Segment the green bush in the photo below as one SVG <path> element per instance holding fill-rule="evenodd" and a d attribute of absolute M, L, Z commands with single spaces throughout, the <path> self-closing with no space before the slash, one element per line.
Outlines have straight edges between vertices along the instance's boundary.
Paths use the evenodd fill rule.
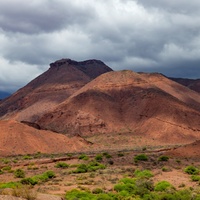
<path fill-rule="evenodd" d="M 33 176 L 33 177 L 26 178 L 21 180 L 22 185 L 23 184 L 30 185 L 34 185 L 39 183 L 48 181 L 50 179 L 55 177 L 55 173 L 52 171 L 47 171 L 42 174 Z"/>
<path fill-rule="evenodd" d="M 173 187 L 169 182 L 165 181 L 161 181 L 159 182 L 155 185 L 155 186 L 154 190 L 157 191 L 166 191 L 166 189 L 174 188 Z"/>
<path fill-rule="evenodd" d="M 145 154 L 138 154 L 140 155 L 136 155 L 134 158 L 134 160 L 135 162 L 140 161 L 147 161 L 148 159 L 147 155 Z"/>
<path fill-rule="evenodd" d="M 99 162 L 100 161 L 102 161 L 103 157 L 103 155 L 102 154 L 98 154 L 95 156 L 95 160 Z"/>
<path fill-rule="evenodd" d="M 3 171 L 7 171 L 11 170 L 11 166 L 4 166 L 2 169 Z"/>
<path fill-rule="evenodd" d="M 0 169 L 0 175 L 4 173 L 2 169 Z"/>
<path fill-rule="evenodd" d="M 191 177 L 192 181 L 200 181 L 200 176 L 198 175 L 192 175 Z"/>
<path fill-rule="evenodd" d="M 33 186 L 37 184 L 38 182 L 38 181 L 34 179 L 29 177 L 30 178 L 25 178 L 20 181 L 21 184 L 26 185 L 33 185 Z"/>
<path fill-rule="evenodd" d="M 86 165 L 87 164 L 82 164 L 78 165 L 77 169 L 72 172 L 74 173 L 83 173 L 95 171 L 99 169 L 105 169 L 105 165 L 101 164 L 100 163 L 95 161 L 91 161 L 90 163 Z"/>
<path fill-rule="evenodd" d="M 100 188 L 96 188 L 92 190 L 93 195 L 94 194 L 98 194 L 103 193 L 103 190 Z"/>
<path fill-rule="evenodd" d="M 79 159 L 86 160 L 90 159 L 89 158 L 86 154 L 81 154 L 79 157 Z"/>
<path fill-rule="evenodd" d="M 25 177 L 25 173 L 24 170 L 20 169 L 16 169 L 14 172 L 14 176 L 17 178 L 24 178 Z"/>
<path fill-rule="evenodd" d="M 67 163 L 63 162 L 60 162 L 56 163 L 55 167 L 58 168 L 68 168 L 69 166 Z"/>
<path fill-rule="evenodd" d="M 10 182 L 6 183 L 0 183 L 0 189 L 11 188 L 15 188 L 20 186 L 20 183 L 18 182 Z"/>
<path fill-rule="evenodd" d="M 86 164 L 80 164 L 77 168 L 77 169 L 72 172 L 76 173 L 86 173 L 88 170 L 88 168 Z"/>
<path fill-rule="evenodd" d="M 86 200 L 90 200 L 94 199 L 94 195 L 89 192 L 77 190 L 78 189 L 74 189 L 72 190 L 67 192 L 65 196 L 66 199 L 69 200 L 77 200 L 75 199 L 79 200 L 77 199 Z"/>
<path fill-rule="evenodd" d="M 25 160 L 29 160 L 33 158 L 32 157 L 28 155 L 27 155 L 23 156 L 24 161 Z"/>
<path fill-rule="evenodd" d="M 134 174 L 136 177 L 147 178 L 153 177 L 153 175 L 151 171 L 147 170 L 142 170 L 144 171 L 139 170 L 135 170 Z"/>
<path fill-rule="evenodd" d="M 191 175 L 195 175 L 199 174 L 199 170 L 197 168 L 193 166 L 189 166 L 185 168 L 184 171 L 189 174 Z"/>
<path fill-rule="evenodd" d="M 112 156 L 106 152 L 104 152 L 103 155 L 104 156 L 107 158 L 112 158 Z"/>
<path fill-rule="evenodd" d="M 158 161 L 168 161 L 169 159 L 169 157 L 167 156 L 163 156 L 165 155 L 161 156 L 158 158 Z"/>

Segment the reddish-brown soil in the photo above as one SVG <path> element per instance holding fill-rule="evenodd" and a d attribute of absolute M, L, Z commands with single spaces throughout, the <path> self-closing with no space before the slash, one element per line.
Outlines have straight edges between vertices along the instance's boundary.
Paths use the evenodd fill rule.
<path fill-rule="evenodd" d="M 110 72 L 102 75 L 87 84 L 78 91 L 72 95 L 55 109 L 42 117 L 38 122 L 40 127 L 59 132 L 69 134 L 78 134 L 87 137 L 94 136 L 100 134 L 112 135 L 114 133 L 120 133 L 126 137 L 128 132 L 130 137 L 140 136 L 143 138 L 150 138 L 157 141 L 161 144 L 167 143 L 169 144 L 190 143 L 200 138 L 200 126 L 199 122 L 200 114 L 200 95 L 158 74 L 149 75 L 135 73 L 131 71 L 121 71 L 119 72 Z M 116 140 L 113 137 L 113 142 Z"/>
<path fill-rule="evenodd" d="M 76 137 L 69 138 L 65 135 L 54 133 L 50 131 L 38 130 L 34 128 L 28 126 L 15 121 L 0 121 L 0 156 L 10 155 L 29 154 L 40 152 L 46 153 L 73 152 L 79 151 L 83 148 L 87 149 L 89 146 L 82 138 Z"/>
<path fill-rule="evenodd" d="M 199 153 L 200 151 L 200 141 L 196 141 L 190 144 L 188 144 L 174 150 L 171 150 L 169 153 L 170 155 L 178 157 L 193 158 L 199 159 L 200 155 Z"/>

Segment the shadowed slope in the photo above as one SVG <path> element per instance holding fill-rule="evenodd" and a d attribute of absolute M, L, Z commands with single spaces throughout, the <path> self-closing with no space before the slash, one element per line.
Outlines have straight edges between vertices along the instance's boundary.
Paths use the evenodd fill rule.
<path fill-rule="evenodd" d="M 200 106 L 199 102 L 200 96 L 197 94 L 189 93 L 188 89 L 163 77 L 159 84 L 155 80 L 160 78 L 161 75 L 154 75 L 154 81 L 146 77 L 148 75 L 135 73 L 131 71 L 124 70 L 124 71 L 106 73 L 98 77 L 83 87 L 55 109 L 42 117 L 38 122 L 42 128 L 64 133 L 69 134 L 80 134 L 86 136 L 102 133 L 108 133 L 117 132 L 124 133 L 129 132 L 151 138 L 157 139 L 166 143 L 191 142 L 200 137 L 200 124 L 199 122 L 200 114 L 199 110 Z M 176 91 L 181 89 L 181 93 L 176 95 Z M 198 98 L 194 100 L 192 95 Z"/>
<path fill-rule="evenodd" d="M 200 93 L 200 79 L 193 79 L 179 78 L 169 78 L 172 80 L 178 82 L 178 83 L 183 85 L 199 93 Z"/>
<path fill-rule="evenodd" d="M 4 118 L 10 118 L 15 119 L 19 121 L 29 121 L 33 122 L 40 116 L 50 110 L 57 105 L 68 98 L 72 94 L 78 90 L 98 75 L 112 70 L 102 62 L 97 60 L 90 60 L 81 62 L 77 62 L 69 59 L 63 59 L 50 64 L 50 69 L 32 81 L 24 87 L 5 100 L 0 103 L 0 115 Z"/>

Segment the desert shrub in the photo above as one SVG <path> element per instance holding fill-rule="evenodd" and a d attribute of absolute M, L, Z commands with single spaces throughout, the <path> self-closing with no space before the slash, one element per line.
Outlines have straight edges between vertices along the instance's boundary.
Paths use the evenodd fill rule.
<path fill-rule="evenodd" d="M 163 168 L 162 166 L 162 171 L 164 172 L 168 172 L 172 170 L 168 167 L 164 166 Z"/>
<path fill-rule="evenodd" d="M 136 188 L 135 184 L 127 183 L 128 184 L 120 183 L 118 185 L 117 183 L 114 187 L 114 189 L 116 192 L 120 192 L 125 191 L 130 195 L 130 194 L 134 194 L 136 189 Z"/>
<path fill-rule="evenodd" d="M 68 168 L 69 166 L 67 163 L 63 162 L 60 162 L 56 163 L 55 167 L 58 168 Z"/>
<path fill-rule="evenodd" d="M 106 152 L 104 152 L 103 155 L 104 156 L 107 158 L 112 158 L 112 156 Z"/>
<path fill-rule="evenodd" d="M 158 161 L 168 161 L 169 159 L 169 157 L 164 155 L 162 157 L 161 155 L 158 159 Z"/>
<path fill-rule="evenodd" d="M 103 190 L 100 188 L 96 188 L 92 190 L 93 195 L 94 194 L 98 194 L 103 193 Z"/>
<path fill-rule="evenodd" d="M 50 179 L 55 177 L 55 173 L 52 171 L 47 171 L 43 173 L 43 175 L 48 177 Z"/>
<path fill-rule="evenodd" d="M 20 186 L 20 183 L 18 182 L 10 182 L 6 183 L 0 183 L 0 189 L 11 188 L 15 188 Z"/>
<path fill-rule="evenodd" d="M 3 171 L 7 171 L 11 170 L 11 166 L 4 166 L 2 169 Z"/>
<path fill-rule="evenodd" d="M 103 157 L 103 155 L 102 154 L 98 154 L 95 156 L 95 160 L 99 162 L 100 161 L 102 161 Z"/>
<path fill-rule="evenodd" d="M 34 185 L 39 183 L 48 181 L 50 179 L 55 177 L 55 173 L 52 171 L 47 171 L 42 174 L 33 176 L 34 177 L 25 178 L 21 180 L 21 183 L 27 185 Z"/>
<path fill-rule="evenodd" d="M 153 192 L 154 188 L 153 181 L 149 180 L 145 178 L 138 178 L 137 180 L 136 178 L 135 186 L 136 184 L 136 189 L 135 194 L 141 196 L 142 198 L 145 194 L 149 194 L 152 190 Z"/>
<path fill-rule="evenodd" d="M 95 171 L 99 169 L 105 169 L 105 165 L 101 164 L 100 163 L 95 161 L 91 161 L 90 163 L 86 165 L 87 164 L 82 164 L 78 165 L 77 169 L 72 172 L 74 173 L 83 173 Z"/>
<path fill-rule="evenodd" d="M 23 160 L 29 160 L 33 158 L 29 155 L 25 155 L 24 157 L 23 155 Z"/>
<path fill-rule="evenodd" d="M 90 200 L 94 199 L 94 195 L 89 192 L 77 190 L 78 189 L 74 189 L 72 190 L 67 192 L 65 196 L 66 199 L 69 200 L 81 199 L 82 200 Z"/>
<path fill-rule="evenodd" d="M 184 170 L 185 172 L 191 175 L 195 175 L 199 174 L 199 171 L 196 167 L 192 166 L 187 166 Z"/>
<path fill-rule="evenodd" d="M 95 171 L 99 169 L 105 169 L 105 165 L 104 165 L 100 163 L 95 161 L 91 161 L 88 165 L 88 171 Z"/>
<path fill-rule="evenodd" d="M 89 170 L 88 169 L 86 164 L 80 164 L 77 168 L 77 169 L 72 172 L 76 173 L 85 173 Z"/>
<path fill-rule="evenodd" d="M 25 177 L 25 173 L 24 170 L 20 169 L 16 169 L 14 172 L 14 176 L 17 178 L 24 178 Z"/>
<path fill-rule="evenodd" d="M 157 191 L 166 191 L 166 189 L 174 188 L 173 187 L 169 182 L 165 181 L 161 181 L 159 182 L 155 185 L 155 186 L 154 190 Z"/>
<path fill-rule="evenodd" d="M 118 155 L 117 153 L 118 157 L 123 157 L 124 155 L 124 153 L 118 153 Z"/>
<path fill-rule="evenodd" d="M 37 184 L 38 182 L 38 181 L 34 179 L 29 177 L 30 178 L 25 178 L 20 181 L 21 184 L 26 185 L 33 185 L 33 186 Z"/>
<path fill-rule="evenodd" d="M 79 157 L 79 159 L 84 160 L 88 160 L 90 158 L 85 154 L 81 154 Z"/>
<path fill-rule="evenodd" d="M 7 164 L 9 164 L 11 161 L 8 159 L 3 159 L 5 158 L 1 159 L 2 163 Z"/>
<path fill-rule="evenodd" d="M 198 175 L 192 175 L 191 177 L 192 181 L 200 181 L 200 176 Z"/>
<path fill-rule="evenodd" d="M 4 173 L 2 169 L 0 169 L 0 175 Z"/>
<path fill-rule="evenodd" d="M 147 155 L 145 154 L 139 154 L 135 156 L 134 159 L 135 162 L 140 161 L 147 161 L 148 159 Z"/>
<path fill-rule="evenodd" d="M 153 176 L 152 172 L 148 170 L 143 170 L 143 171 L 136 169 L 138 170 L 135 170 L 134 174 L 136 177 L 147 178 L 153 177 Z"/>

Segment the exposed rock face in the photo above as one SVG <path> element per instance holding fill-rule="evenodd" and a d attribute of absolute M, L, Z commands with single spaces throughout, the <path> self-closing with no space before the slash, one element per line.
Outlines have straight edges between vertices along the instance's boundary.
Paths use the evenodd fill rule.
<path fill-rule="evenodd" d="M 50 69 L 32 81 L 24 87 L 5 100 L 0 102 L 0 116 L 5 119 L 5 118 L 9 118 L 15 119 L 19 121 L 25 121 L 34 122 L 42 115 L 56 106 L 60 103 L 64 101 L 71 95 L 93 79 L 103 73 L 108 72 L 112 70 L 102 62 L 97 60 L 91 60 L 80 62 L 75 61 L 68 59 L 63 59 L 50 64 Z"/>
<path fill-rule="evenodd" d="M 200 79 L 193 79 L 179 78 L 170 78 L 170 79 L 175 81 L 195 91 L 199 93 L 200 93 Z"/>
<path fill-rule="evenodd" d="M 93 135 L 99 133 L 106 133 L 119 132 L 124 133 L 128 132 L 137 133 L 166 142 L 173 143 L 193 141 L 200 137 L 200 95 L 177 83 L 170 80 L 159 74 L 140 74 L 125 70 L 117 72 L 110 72 L 102 75 L 87 84 L 71 96 L 51 112 L 47 113 L 37 121 L 42 128 L 72 135 L 78 133 L 84 136 Z"/>

